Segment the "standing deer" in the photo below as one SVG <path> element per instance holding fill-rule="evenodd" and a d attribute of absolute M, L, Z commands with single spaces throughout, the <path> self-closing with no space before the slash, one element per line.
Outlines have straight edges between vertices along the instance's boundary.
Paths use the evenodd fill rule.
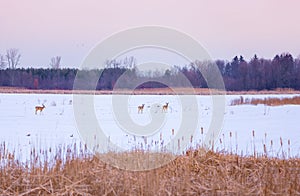
<path fill-rule="evenodd" d="M 138 113 L 143 113 L 144 106 L 145 104 L 140 105 L 142 106 L 138 106 Z"/>
<path fill-rule="evenodd" d="M 39 110 L 40 112 L 41 113 L 45 107 L 43 103 L 42 106 L 36 106 L 35 109 L 35 113 L 36 115 Z"/>
<path fill-rule="evenodd" d="M 164 106 L 163 104 L 162 111 L 167 111 L 168 109 L 168 103 L 169 105 L 168 101 Z"/>

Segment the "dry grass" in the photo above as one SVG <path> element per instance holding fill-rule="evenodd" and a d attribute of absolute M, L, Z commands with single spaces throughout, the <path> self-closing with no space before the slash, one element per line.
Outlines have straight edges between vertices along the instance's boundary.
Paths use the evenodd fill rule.
<path fill-rule="evenodd" d="M 17 161 L 12 154 L 5 152 L 2 147 L 1 156 L 0 183 L 0 195 L 59 195 L 271 195 L 275 194 L 284 195 L 300 195 L 300 158 L 283 159 L 260 157 L 243 157 L 226 153 L 218 153 L 210 151 L 196 150 L 189 150 L 186 155 L 177 156 L 175 160 L 160 168 L 146 171 L 137 172 L 119 169 L 99 160 L 96 156 L 86 155 L 85 153 L 79 154 L 73 153 L 71 149 L 67 149 L 69 153 L 66 159 L 62 160 L 61 156 L 56 156 L 50 167 L 47 162 L 39 162 L 39 155 L 33 154 L 33 159 L 28 163 L 24 165 Z M 121 154 L 123 156 L 134 156 L 134 152 Z M 115 156 L 119 155 L 115 152 Z"/>
<path fill-rule="evenodd" d="M 147 95 L 164 95 L 185 94 L 189 94 L 206 95 L 217 94 L 240 95 L 249 94 L 247 95 L 256 94 L 300 94 L 300 91 L 295 90 L 291 89 L 277 89 L 273 90 L 251 91 L 221 91 L 212 89 L 204 88 L 157 88 L 135 89 L 134 91 L 126 89 L 104 90 L 99 90 L 95 91 L 89 90 L 62 90 L 58 89 L 52 90 L 38 90 L 22 88 L 14 87 L 0 87 L 0 93 L 18 93 L 36 94 L 34 93 L 43 94 L 100 94 L 98 95 L 105 94 L 124 94 Z"/>
<path fill-rule="evenodd" d="M 36 93 L 41 94 L 101 94 L 124 94 L 145 95 L 160 95 L 187 94 L 197 94 L 210 95 L 211 93 L 215 93 L 219 91 L 215 91 L 205 88 L 194 88 L 196 89 L 188 88 L 156 88 L 136 89 L 132 90 L 128 89 L 124 89 L 104 90 L 94 90 L 96 91 L 90 90 L 62 90 L 58 89 L 52 90 L 40 90 L 30 89 L 11 87 L 0 87 L 0 93 L 23 93 L 32 94 Z M 223 94 L 225 93 L 223 92 L 219 92 Z"/>
<path fill-rule="evenodd" d="M 287 104 L 294 105 L 300 105 L 300 96 L 295 96 L 291 98 L 279 98 L 271 97 L 262 99 L 258 98 L 254 98 L 250 99 L 249 98 L 245 99 L 241 96 L 240 98 L 232 100 L 231 103 L 231 105 L 237 105 L 248 104 L 255 105 L 262 104 L 270 106 L 289 105 Z"/>

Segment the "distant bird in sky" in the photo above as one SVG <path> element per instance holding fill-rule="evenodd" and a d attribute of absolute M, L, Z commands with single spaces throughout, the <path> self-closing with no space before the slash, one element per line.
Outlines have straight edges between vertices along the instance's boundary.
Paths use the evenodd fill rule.
<path fill-rule="evenodd" d="M 25 136 L 30 136 L 32 134 L 29 133 Z"/>
<path fill-rule="evenodd" d="M 73 137 L 73 133 L 72 135 L 69 136 L 72 137 Z"/>

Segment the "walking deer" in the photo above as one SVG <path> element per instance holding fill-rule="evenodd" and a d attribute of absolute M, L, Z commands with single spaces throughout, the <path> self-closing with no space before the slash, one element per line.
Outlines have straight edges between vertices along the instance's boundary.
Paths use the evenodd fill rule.
<path fill-rule="evenodd" d="M 143 113 L 144 106 L 145 104 L 140 105 L 142 106 L 138 106 L 138 113 Z"/>
<path fill-rule="evenodd" d="M 39 110 L 40 112 L 41 113 L 45 107 L 43 103 L 42 106 L 36 106 L 35 109 L 35 113 L 36 115 Z"/>
<path fill-rule="evenodd" d="M 162 111 L 167 111 L 168 109 L 168 103 L 169 105 L 168 101 L 164 106 L 163 104 Z"/>

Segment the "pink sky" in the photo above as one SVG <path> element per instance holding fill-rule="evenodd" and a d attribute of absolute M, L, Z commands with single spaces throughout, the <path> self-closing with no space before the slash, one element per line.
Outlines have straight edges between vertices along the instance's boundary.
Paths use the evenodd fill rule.
<path fill-rule="evenodd" d="M 92 47 L 113 33 L 133 27 L 148 25 L 156 25 L 174 28 L 190 35 L 198 41 L 206 49 L 213 59 L 223 59 L 230 60 L 236 55 L 243 55 L 246 59 L 250 59 L 256 53 L 259 57 L 272 58 L 277 54 L 284 52 L 289 52 L 295 57 L 300 56 L 300 14 L 299 10 L 300 1 L 296 0 L 281 1 L 277 0 L 236 0 L 218 1 L 214 0 L 192 1 L 181 1 L 177 2 L 169 0 L 161 1 L 156 0 L 146 1 L 135 0 L 119 1 L 104 1 L 90 0 L 86 1 L 72 0 L 51 1 L 29 0 L 24 1 L 10 0 L 0 0 L 0 53 L 4 54 L 7 48 L 18 48 L 22 54 L 21 66 L 39 66 L 48 67 L 51 57 L 58 55 L 62 57 L 62 65 L 67 66 L 75 66 L 79 65 Z"/>

